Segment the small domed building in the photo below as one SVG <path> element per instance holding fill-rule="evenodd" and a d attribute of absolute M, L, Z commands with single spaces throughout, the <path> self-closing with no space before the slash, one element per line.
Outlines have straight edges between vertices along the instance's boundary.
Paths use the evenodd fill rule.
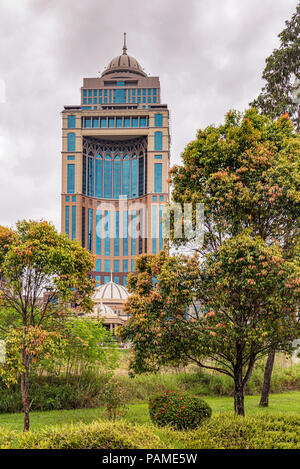
<path fill-rule="evenodd" d="M 94 311 L 87 316 L 97 319 L 102 319 L 105 327 L 113 333 L 118 326 L 125 324 L 129 317 L 124 312 L 124 304 L 129 296 L 128 290 L 123 286 L 113 282 L 111 274 L 111 281 L 96 288 L 92 298 L 94 302 Z"/>

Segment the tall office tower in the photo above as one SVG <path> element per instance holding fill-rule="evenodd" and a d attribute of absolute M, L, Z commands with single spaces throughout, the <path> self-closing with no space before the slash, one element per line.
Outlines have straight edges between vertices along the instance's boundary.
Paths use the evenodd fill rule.
<path fill-rule="evenodd" d="M 62 115 L 62 231 L 93 253 L 96 259 L 94 276 L 98 285 L 110 282 L 112 276 L 115 283 L 126 286 L 128 272 L 134 271 L 135 258 L 143 253 L 158 253 L 163 247 L 162 224 L 162 213 L 164 204 L 168 201 L 169 191 L 167 180 L 168 176 L 170 139 L 169 126 L 169 112 L 166 104 L 161 104 L 160 82 L 158 77 L 152 77 L 147 75 L 136 59 L 127 54 L 126 34 L 124 34 L 123 53 L 111 60 L 99 78 L 84 78 L 81 90 L 81 105 L 65 106 Z"/>

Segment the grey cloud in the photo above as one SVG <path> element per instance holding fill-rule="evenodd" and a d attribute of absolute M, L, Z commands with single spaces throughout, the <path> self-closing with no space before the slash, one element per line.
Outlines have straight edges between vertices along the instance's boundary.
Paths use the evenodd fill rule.
<path fill-rule="evenodd" d="M 128 32 L 128 52 L 137 58 L 148 74 L 160 76 L 163 100 L 170 106 L 172 122 L 172 163 L 178 163 L 185 145 L 194 137 L 198 128 L 221 121 L 230 107 L 243 110 L 258 93 L 262 85 L 261 76 L 265 59 L 278 44 L 277 34 L 283 29 L 285 20 L 290 18 L 297 4 L 296 0 L 179 0 L 110 0 L 3 0 L 0 5 L 0 78 L 6 81 L 6 103 L 0 105 L 0 224 L 12 225 L 20 218 L 50 219 L 60 228 L 60 175 L 61 127 L 60 112 L 65 104 L 79 104 L 79 90 L 84 76 L 95 76 L 102 71 L 112 57 L 120 53 L 122 45 L 122 32 Z"/>

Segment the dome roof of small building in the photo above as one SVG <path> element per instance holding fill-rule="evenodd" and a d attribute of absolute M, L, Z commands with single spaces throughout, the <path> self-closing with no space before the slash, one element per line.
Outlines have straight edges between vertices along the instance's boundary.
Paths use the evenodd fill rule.
<path fill-rule="evenodd" d="M 143 69 L 137 60 L 133 57 L 127 54 L 126 38 L 126 33 L 124 33 L 124 40 L 123 51 L 122 55 L 117 56 L 112 59 L 109 63 L 105 70 L 101 75 L 102 77 L 109 74 L 113 74 L 117 72 L 124 72 L 124 71 L 138 74 L 143 76 L 147 76 Z"/>
<path fill-rule="evenodd" d="M 129 294 L 127 290 L 124 286 L 116 284 L 111 280 L 110 282 L 104 285 L 97 287 L 93 296 L 93 300 L 121 300 L 126 301 L 129 296 Z"/>
<path fill-rule="evenodd" d="M 86 314 L 86 317 L 93 318 L 100 318 L 98 317 L 109 318 L 115 317 L 117 316 L 115 312 L 107 305 L 101 303 L 97 305 L 96 305 L 93 312 Z"/>

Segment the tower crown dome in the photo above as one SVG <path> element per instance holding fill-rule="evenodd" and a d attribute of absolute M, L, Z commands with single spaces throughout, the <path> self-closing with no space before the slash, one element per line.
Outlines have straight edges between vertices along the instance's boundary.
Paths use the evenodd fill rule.
<path fill-rule="evenodd" d="M 105 70 L 101 75 L 102 77 L 111 74 L 118 72 L 124 72 L 124 71 L 144 76 L 147 76 L 143 69 L 137 60 L 133 57 L 128 55 L 127 52 L 126 37 L 126 33 L 124 33 L 124 37 L 123 52 L 122 54 L 113 58 L 109 63 Z"/>

